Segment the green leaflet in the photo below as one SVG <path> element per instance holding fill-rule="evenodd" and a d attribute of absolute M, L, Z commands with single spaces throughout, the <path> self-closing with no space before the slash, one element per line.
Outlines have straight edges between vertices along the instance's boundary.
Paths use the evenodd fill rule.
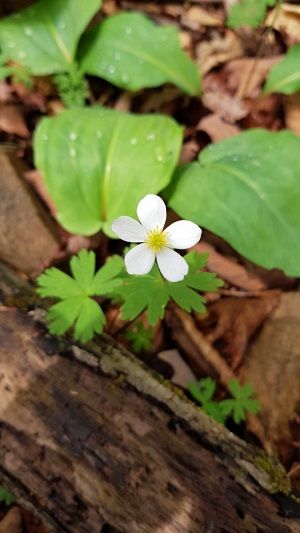
<path fill-rule="evenodd" d="M 195 252 L 191 252 L 186 254 L 185 258 L 189 265 L 189 272 L 185 278 L 179 282 L 168 282 L 161 275 L 156 264 L 148 275 L 139 276 L 124 274 L 122 285 L 118 286 L 116 290 L 116 295 L 120 296 L 124 303 L 121 308 L 123 320 L 133 320 L 146 310 L 149 324 L 153 326 L 164 317 L 165 308 L 169 300 L 173 300 L 178 306 L 189 312 L 193 310 L 200 312 L 206 311 L 204 297 L 198 292 L 211 291 L 215 291 L 224 283 L 213 274 L 200 271 L 206 263 L 207 259 L 207 254 L 200 255 Z"/>
<path fill-rule="evenodd" d="M 274 92 L 288 94 L 292 94 L 300 90 L 300 44 L 294 44 L 288 51 L 284 59 L 277 64 L 273 66 L 269 73 L 264 89 L 266 93 Z"/>
<path fill-rule="evenodd" d="M 185 53 L 181 49 L 177 32 L 172 26 L 160 27 L 151 22 L 148 18 L 139 13 L 123 13 L 108 18 L 85 36 L 81 43 L 79 53 L 81 67 L 84 72 L 101 77 L 120 87 L 132 90 L 136 90 L 146 87 L 155 87 L 167 82 L 173 83 L 189 94 L 197 96 L 200 92 L 200 76 L 198 67 L 191 62 Z"/>
<path fill-rule="evenodd" d="M 167 193 L 170 199 L 169 204 L 181 217 L 190 219 L 224 238 L 228 242 L 240 253 L 257 264 L 267 268 L 281 268 L 290 276 L 300 276 L 300 182 L 299 178 L 300 170 L 299 154 L 300 148 L 300 138 L 289 131 L 275 133 L 260 129 L 254 129 L 206 148 L 199 156 L 199 162 L 191 163 L 179 169 L 175 181 Z"/>
<path fill-rule="evenodd" d="M 48 313 L 49 330 L 52 334 L 61 335 L 74 325 L 74 338 L 84 343 L 90 340 L 95 333 L 101 333 L 105 322 L 105 316 L 100 306 L 92 297 L 107 294 L 114 291 L 121 282 L 119 275 L 123 269 L 123 260 L 117 256 L 108 259 L 104 266 L 95 274 L 95 253 L 82 249 L 77 256 L 73 256 L 70 262 L 72 277 L 54 267 L 48 268 L 42 275 L 37 278 L 38 294 L 42 297 L 54 297 L 60 301 L 50 307 Z"/>
<path fill-rule="evenodd" d="M 36 167 L 43 173 L 48 191 L 57 208 L 57 217 L 61 225 L 71 232 L 84 235 L 91 235 L 102 229 L 109 235 L 113 235 L 110 227 L 113 220 L 120 215 L 135 215 L 136 205 L 146 193 L 158 193 L 168 184 L 178 159 L 182 140 L 182 129 L 170 118 L 157 115 L 146 115 L 140 116 L 97 108 L 84 109 L 67 111 L 54 118 L 46 118 L 41 121 L 36 131 L 34 145 Z"/>
<path fill-rule="evenodd" d="M 264 20 L 266 13 L 267 7 L 275 5 L 277 0 L 239 0 L 235 3 L 234 3 L 230 9 L 228 18 L 227 25 L 232 28 L 236 28 L 242 26 L 248 26 L 254 28 L 256 28 L 262 24 Z"/>
<path fill-rule="evenodd" d="M 47 75 L 67 71 L 73 63 L 79 39 L 91 18 L 101 5 L 101 0 L 90 0 L 86 2 L 79 0 L 41 0 L 34 5 L 8 17 L 0 21 L 0 44 L 2 52 L 6 58 L 20 63 L 34 75 Z"/>

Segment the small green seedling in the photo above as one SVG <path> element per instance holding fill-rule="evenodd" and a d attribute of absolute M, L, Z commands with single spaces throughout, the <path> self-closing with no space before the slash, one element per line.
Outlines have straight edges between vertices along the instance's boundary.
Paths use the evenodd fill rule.
<path fill-rule="evenodd" d="M 247 412 L 258 413 L 260 409 L 260 405 L 258 400 L 252 398 L 253 394 L 253 389 L 250 383 L 246 383 L 241 386 L 235 378 L 229 382 L 229 388 L 233 398 L 223 400 L 219 402 L 213 401 L 213 397 L 216 389 L 216 384 L 214 380 L 208 377 L 196 382 L 194 382 L 189 385 L 189 391 L 192 396 L 200 405 L 204 412 L 220 423 L 224 424 L 229 417 L 233 419 L 237 425 L 246 419 Z"/>
<path fill-rule="evenodd" d="M 15 498 L 11 492 L 4 486 L 2 485 L 0 485 L 0 503 L 2 503 L 6 506 L 9 506 L 14 502 Z"/>
<path fill-rule="evenodd" d="M 132 348 L 135 353 L 138 353 L 142 351 L 147 351 L 151 350 L 153 334 L 153 330 L 145 327 L 141 321 L 136 321 L 132 330 L 126 332 L 126 338 L 131 342 Z"/>

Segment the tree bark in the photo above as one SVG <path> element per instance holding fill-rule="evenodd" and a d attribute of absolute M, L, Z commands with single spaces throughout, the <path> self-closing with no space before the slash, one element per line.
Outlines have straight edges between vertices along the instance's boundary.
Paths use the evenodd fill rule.
<path fill-rule="evenodd" d="M 0 481 L 12 490 L 22 505 L 29 508 L 41 518 L 50 532 L 98 533 L 103 532 L 157 533 L 246 532 L 300 532 L 300 522 L 294 518 L 287 519 L 281 515 L 287 509 L 290 514 L 298 513 L 289 493 L 289 483 L 281 464 L 249 445 L 209 418 L 184 397 L 180 391 L 151 371 L 124 349 L 105 336 L 83 347 L 74 344 L 69 336 L 59 339 L 49 336 L 44 324 L 44 312 L 30 285 L 4 265 L 0 265 L 0 361 Z"/>

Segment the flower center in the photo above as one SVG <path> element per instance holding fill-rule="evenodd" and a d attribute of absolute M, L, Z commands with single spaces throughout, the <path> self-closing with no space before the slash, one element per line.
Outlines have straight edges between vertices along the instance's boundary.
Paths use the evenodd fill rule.
<path fill-rule="evenodd" d="M 146 245 L 155 253 L 157 253 L 167 246 L 168 242 L 167 237 L 168 236 L 159 229 L 157 228 L 148 232 L 145 242 Z"/>

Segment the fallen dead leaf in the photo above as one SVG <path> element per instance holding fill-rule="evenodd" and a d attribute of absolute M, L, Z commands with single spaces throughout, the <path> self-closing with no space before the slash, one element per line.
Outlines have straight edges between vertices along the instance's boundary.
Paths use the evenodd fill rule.
<path fill-rule="evenodd" d="M 283 127 L 283 122 L 281 117 L 282 103 L 281 95 L 276 94 L 270 94 L 248 102 L 249 114 L 242 120 L 241 125 L 244 129 L 261 127 L 273 131 L 277 131 Z"/>
<path fill-rule="evenodd" d="M 265 80 L 270 69 L 283 58 L 281 54 L 274 56 L 263 58 L 248 58 L 244 57 L 230 61 L 225 65 L 223 72 L 227 76 L 229 88 L 233 91 L 235 91 L 236 98 L 246 98 L 244 97 L 255 98 L 261 93 L 261 87 Z"/>
<path fill-rule="evenodd" d="M 202 99 L 203 105 L 208 109 L 221 117 L 226 121 L 231 123 L 235 123 L 248 115 L 249 112 L 247 103 L 236 98 L 229 90 L 226 78 L 221 76 L 220 73 L 210 73 L 203 79 L 203 89 L 204 93 Z"/>
<path fill-rule="evenodd" d="M 242 289 L 253 292 L 261 291 L 267 287 L 260 278 L 248 272 L 246 268 L 234 261 L 234 259 L 223 255 L 216 251 L 214 247 L 204 241 L 200 241 L 193 249 L 200 253 L 208 253 L 208 259 L 207 268 L 211 271 L 216 273 L 222 279 L 229 282 L 233 285 Z"/>
<path fill-rule="evenodd" d="M 265 23 L 265 25 L 277 30 L 286 34 L 290 37 L 288 45 L 296 42 L 300 42 L 300 6 L 298 5 L 286 3 L 282 3 L 281 5 L 278 5 L 269 13 Z"/>
<path fill-rule="evenodd" d="M 22 533 L 23 529 L 22 526 L 22 518 L 20 510 L 18 507 L 14 506 L 9 510 L 1 521 L 0 524 L 0 533 Z"/>
<path fill-rule="evenodd" d="M 197 63 L 200 67 L 203 76 L 215 67 L 232 59 L 243 56 L 244 50 L 242 44 L 238 36 L 230 30 L 227 30 L 224 38 L 218 34 L 210 41 L 201 41 L 196 48 L 196 57 Z"/>
<path fill-rule="evenodd" d="M 283 102 L 284 106 L 285 122 L 286 127 L 295 133 L 295 134 L 300 135 L 300 93 L 294 93 L 296 94 L 285 96 Z"/>
<path fill-rule="evenodd" d="M 236 369 L 240 364 L 250 339 L 258 328 L 260 327 L 270 313 L 279 304 L 279 292 L 272 291 L 259 298 L 224 298 L 210 305 L 209 309 L 210 319 L 215 322 L 215 328 L 206 337 L 211 343 L 222 342 L 222 353 L 229 358 L 232 368 Z"/>
<path fill-rule="evenodd" d="M 12 88 L 10 84 L 5 80 L 0 80 L 0 102 L 2 103 L 6 103 L 12 100 Z"/>
<path fill-rule="evenodd" d="M 4 132 L 17 135 L 21 137 L 25 138 L 29 136 L 29 131 L 26 124 L 22 111 L 20 107 L 12 104 L 9 104 L 1 106 L 0 111 L 0 130 L 4 131 Z"/>
<path fill-rule="evenodd" d="M 191 370 L 189 366 L 185 362 L 177 349 L 172 349 L 170 350 L 162 351 L 157 354 L 158 358 L 170 364 L 174 370 L 174 373 L 170 381 L 179 386 L 183 388 L 187 389 L 189 384 L 197 379 L 195 375 Z"/>
<path fill-rule="evenodd" d="M 300 398 L 300 293 L 291 292 L 283 294 L 279 305 L 266 321 L 261 332 L 252 343 L 247 351 L 241 371 L 243 379 L 250 382 L 253 386 L 255 394 L 261 405 L 261 411 L 258 416 L 264 427 L 267 435 L 273 446 L 273 451 L 277 451 L 285 465 L 289 462 L 294 452 L 294 440 L 290 424 L 298 410 Z"/>
<path fill-rule="evenodd" d="M 213 347 L 211 343 L 198 328 L 192 316 L 175 305 L 171 304 L 167 309 L 165 317 L 167 324 L 171 331 L 172 338 L 176 341 L 185 355 L 188 363 L 190 367 L 197 377 L 204 375 L 210 375 L 215 378 L 217 376 L 222 384 L 227 387 L 229 381 L 235 377 L 234 372 L 219 352 Z"/>
<path fill-rule="evenodd" d="M 225 139 L 231 137 L 240 133 L 240 127 L 228 123 L 219 116 L 217 114 L 213 113 L 201 119 L 198 124 L 197 130 L 201 130 L 208 134 L 213 142 L 217 142 Z"/>
<path fill-rule="evenodd" d="M 180 164 L 184 164 L 192 161 L 195 159 L 199 152 L 199 145 L 196 140 L 192 140 L 185 142 L 182 148 L 180 159 Z"/>
<path fill-rule="evenodd" d="M 194 31 L 198 30 L 205 26 L 212 27 L 222 26 L 224 22 L 223 18 L 220 15 L 220 13 L 217 14 L 207 10 L 202 7 L 198 6 L 193 6 L 183 12 L 184 13 L 181 18 L 182 25 Z"/>

